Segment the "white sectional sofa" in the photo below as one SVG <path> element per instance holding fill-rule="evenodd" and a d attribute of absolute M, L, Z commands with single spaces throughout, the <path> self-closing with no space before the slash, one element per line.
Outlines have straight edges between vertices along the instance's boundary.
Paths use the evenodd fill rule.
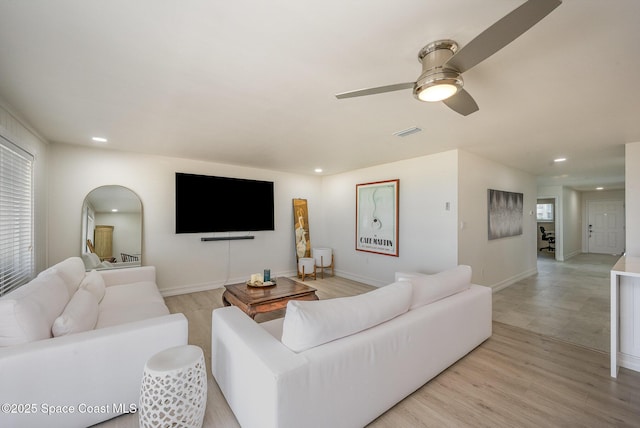
<path fill-rule="evenodd" d="M 3 406 L 0 416 L 0 427 L 85 427 L 137 409 L 144 363 L 159 350 L 188 343 L 188 323 L 183 314 L 170 314 L 155 283 L 155 268 L 151 266 L 123 269 L 86 272 L 81 257 L 72 257 L 46 270 L 29 283 L 0 298 L 0 402 Z"/>
<path fill-rule="evenodd" d="M 471 270 L 467 265 L 434 275 L 410 274 L 397 276 L 395 283 L 358 296 L 310 302 L 290 301 L 284 318 L 258 324 L 234 306 L 217 309 L 212 312 L 212 369 L 213 375 L 241 426 L 267 428 L 306 427 L 358 428 L 367 424 L 471 351 L 491 335 L 491 288 L 470 284 Z"/>

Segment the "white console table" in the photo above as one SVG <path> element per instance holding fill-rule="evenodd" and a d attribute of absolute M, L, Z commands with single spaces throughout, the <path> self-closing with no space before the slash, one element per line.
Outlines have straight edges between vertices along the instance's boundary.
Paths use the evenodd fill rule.
<path fill-rule="evenodd" d="M 640 257 L 622 256 L 611 270 L 611 315 L 611 355 L 611 377 L 617 377 L 619 367 L 625 367 L 633 370 L 640 371 L 640 339 L 636 337 L 640 327 Z"/>

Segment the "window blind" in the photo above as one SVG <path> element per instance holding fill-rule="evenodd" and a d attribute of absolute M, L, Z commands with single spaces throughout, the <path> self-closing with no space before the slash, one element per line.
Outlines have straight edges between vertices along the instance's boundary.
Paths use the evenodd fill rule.
<path fill-rule="evenodd" d="M 33 246 L 33 192 L 32 187 L 33 165 L 33 156 L 12 143 L 0 135 L 0 296 L 27 282 L 32 278 L 34 273 Z"/>

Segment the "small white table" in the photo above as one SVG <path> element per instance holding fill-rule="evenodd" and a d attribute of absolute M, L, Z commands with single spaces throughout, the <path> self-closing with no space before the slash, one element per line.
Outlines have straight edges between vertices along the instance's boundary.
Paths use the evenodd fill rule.
<path fill-rule="evenodd" d="M 640 287 L 640 257 L 622 256 L 611 270 L 610 303 L 611 307 L 610 316 L 611 347 L 610 351 L 611 367 L 611 377 L 617 378 L 618 368 L 620 366 L 636 369 L 625 364 L 620 359 L 619 355 L 621 334 L 628 334 L 620 330 L 620 285 L 621 281 L 635 282 L 631 286 Z"/>
<path fill-rule="evenodd" d="M 207 382 L 206 367 L 202 349 L 193 345 L 185 345 L 167 349 L 156 354 L 149 359 L 145 365 L 141 388 L 139 416 L 140 428 L 174 427 L 202 428 L 206 405 L 207 395 Z"/>

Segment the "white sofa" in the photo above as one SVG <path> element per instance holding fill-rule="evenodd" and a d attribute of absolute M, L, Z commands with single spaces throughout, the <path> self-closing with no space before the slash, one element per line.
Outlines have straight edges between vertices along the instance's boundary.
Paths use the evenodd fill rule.
<path fill-rule="evenodd" d="M 212 312 L 212 369 L 213 375 L 241 426 L 245 428 L 292 427 L 363 427 L 479 345 L 491 335 L 491 288 L 470 284 L 471 270 L 466 265 L 435 275 L 410 274 L 398 276 L 396 282 L 363 295 L 310 302 L 290 301 L 284 318 L 258 324 L 235 307 L 218 308 Z"/>
<path fill-rule="evenodd" d="M 187 344 L 188 324 L 183 314 L 170 314 L 155 283 L 155 268 L 151 266 L 124 269 L 86 272 L 81 257 L 72 257 L 46 270 L 29 283 L 0 298 L 0 372 L 2 377 L 0 389 L 0 427 L 85 427 L 121 414 L 137 410 L 144 363 L 154 354 L 169 347 Z"/>

